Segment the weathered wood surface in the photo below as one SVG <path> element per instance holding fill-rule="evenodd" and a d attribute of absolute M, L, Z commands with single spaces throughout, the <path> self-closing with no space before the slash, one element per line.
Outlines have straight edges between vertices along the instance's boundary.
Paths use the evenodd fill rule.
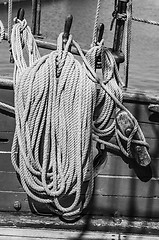
<path fill-rule="evenodd" d="M 159 102 L 159 96 L 158 91 L 143 91 L 136 89 L 126 88 L 128 89 L 123 89 L 124 100 L 127 102 L 139 103 L 150 104 L 150 103 L 154 104 L 158 104 Z M 7 89 L 13 90 L 13 83 L 12 78 L 8 78 L 1 76 L 0 77 L 0 88 Z M 52 44 L 53 46 L 53 50 L 55 50 L 54 44 L 51 43 L 50 42 L 50 46 Z M 41 42 L 40 40 L 36 40 L 37 42 Z M 72 52 L 73 51 L 72 49 L 74 48 L 71 48 Z M 86 50 L 83 52 L 86 53 Z M 74 55 L 74 52 L 73 53 Z"/>
<path fill-rule="evenodd" d="M 99 175 L 96 179 L 95 184 L 94 195 L 105 196 L 122 196 L 143 197 L 147 197 L 151 198 L 152 197 L 159 198 L 159 178 L 153 178 L 152 177 L 150 181 L 143 181 L 139 180 L 136 176 L 132 177 L 131 176 L 105 175 Z M 15 192 L 19 193 L 23 192 L 23 189 L 19 182 L 18 183 L 17 177 L 15 173 L 12 173 L 0 172 L 0 182 L 1 188 L 0 192 Z"/>
<path fill-rule="evenodd" d="M 124 94 L 124 104 L 137 119 L 143 131 L 147 141 L 150 145 L 150 154 L 152 158 L 152 164 L 146 168 L 140 167 L 135 163 L 134 159 L 132 160 L 123 157 L 115 153 L 108 153 L 107 162 L 105 166 L 100 171 L 100 173 L 96 180 L 94 195 L 92 202 L 88 209 L 90 214 L 99 214 L 111 216 L 118 210 L 123 216 L 132 216 L 155 217 L 159 217 L 159 153 L 158 149 L 159 137 L 159 117 L 157 113 L 150 112 L 148 109 L 149 103 L 159 102 L 158 96 L 154 94 L 152 96 L 150 93 L 146 95 L 142 93 L 135 93 L 126 91 Z M 15 200 L 21 202 L 21 208 L 20 212 L 29 212 L 30 210 L 27 199 L 27 195 L 24 193 L 15 173 L 11 163 L 10 154 L 15 125 L 15 120 L 14 116 L 3 109 L 0 109 L 0 211 L 16 211 L 14 207 Z M 0 101 L 1 101 L 14 107 L 13 96 L 13 90 L 10 90 L 8 86 L 7 89 L 0 89 Z M 41 211 L 42 213 L 49 212 L 46 207 L 35 203 L 38 211 Z M 110 140 L 115 143 L 115 137 Z"/>
<path fill-rule="evenodd" d="M 0 239 L 6 240 L 10 239 L 11 240 L 34 240 L 32 239 L 38 240 L 42 240 L 40 239 L 46 240 L 50 240 L 54 239 L 59 240 L 65 239 L 69 240 L 73 239 L 90 240 L 88 239 L 95 240 L 126 240 L 154 240 L 158 240 L 158 236 L 151 235 L 147 236 L 148 235 L 131 234 L 115 233 L 117 232 L 112 233 L 102 232 L 90 231 L 86 231 L 82 233 L 80 231 L 74 230 L 73 231 L 67 230 L 62 230 L 42 229 L 38 229 L 26 228 L 28 229 L 22 228 L 2 228 L 1 226 L 0 231 Z"/>
<path fill-rule="evenodd" d="M 159 199 L 159 186 L 158 179 L 154 178 L 147 182 L 143 182 L 135 177 L 125 176 L 100 175 L 96 179 L 95 189 L 91 204 L 87 210 L 91 214 L 112 216 L 115 212 L 115 211 L 119 211 L 121 215 L 130 217 L 134 216 L 151 217 L 159 217 L 159 209 L 158 205 Z M 25 212 L 30 211 L 28 204 L 27 197 L 17 179 L 15 173 L 0 173 L 0 177 L 1 179 L 0 183 L 1 187 L 0 196 L 0 211 L 17 211 L 14 207 L 15 202 L 18 201 L 20 202 L 22 207 L 20 211 Z M 48 208 L 43 205 L 34 202 L 34 208 L 40 213 L 49 213 Z M 71 198 L 64 198 L 62 202 L 64 206 L 70 202 L 71 202 Z"/>
<path fill-rule="evenodd" d="M 117 240 L 122 239 L 124 240 L 127 239 L 131 240 L 131 238 L 127 238 L 132 235 L 134 236 L 141 237 L 136 239 L 143 239 L 141 240 L 150 239 L 154 236 L 158 239 L 159 227 L 159 223 L 158 219 L 154 220 L 150 219 L 150 220 L 145 221 L 145 219 L 139 218 L 132 218 L 131 220 L 126 218 L 116 218 L 112 217 L 108 218 L 101 216 L 86 216 L 77 221 L 79 222 L 69 223 L 69 224 L 60 220 L 56 217 L 41 216 L 37 216 L 30 214 L 24 213 L 26 214 L 8 213 L 1 213 L 0 224 L 0 230 L 1 228 L 0 234 L 1 236 L 6 234 L 5 230 L 3 230 L 4 226 L 8 230 L 8 234 L 10 237 L 12 233 L 17 233 L 20 228 L 19 236 L 21 236 L 24 228 L 26 229 L 27 233 L 25 233 L 24 236 L 27 234 L 27 236 L 33 232 L 28 230 L 35 229 L 33 230 L 38 232 L 41 229 L 43 232 L 43 237 L 46 232 L 45 238 L 50 236 L 46 234 L 53 234 L 53 231 L 61 232 L 59 231 L 64 231 L 66 234 L 73 230 L 73 232 L 80 233 L 77 239 L 82 239 L 88 232 L 96 235 L 97 230 L 102 238 L 102 234 L 109 234 L 109 240 L 117 239 L 112 237 L 118 237 Z M 35 232 L 35 237 L 37 236 Z M 55 237 L 51 239 L 56 239 Z M 75 237 L 71 239 L 76 239 Z"/>

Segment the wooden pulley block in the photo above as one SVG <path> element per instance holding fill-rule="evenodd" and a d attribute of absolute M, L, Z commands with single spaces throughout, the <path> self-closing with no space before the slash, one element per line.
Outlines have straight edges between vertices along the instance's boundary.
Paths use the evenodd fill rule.
<path fill-rule="evenodd" d="M 118 128 L 124 136 L 129 137 L 133 130 L 135 126 L 135 125 L 132 119 L 128 113 L 126 111 L 122 110 L 118 112 L 116 118 L 116 123 Z M 132 155 L 136 160 L 138 164 L 145 167 L 150 164 L 151 160 L 151 159 L 146 146 L 137 144 L 138 143 L 132 143 L 131 146 L 131 151 Z M 138 130 L 134 135 L 133 138 L 135 140 L 139 140 L 143 141 L 141 134 Z"/>

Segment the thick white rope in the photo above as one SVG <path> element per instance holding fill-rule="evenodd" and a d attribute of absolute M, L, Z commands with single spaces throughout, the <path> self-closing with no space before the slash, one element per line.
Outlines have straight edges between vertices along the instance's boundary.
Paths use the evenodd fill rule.
<path fill-rule="evenodd" d="M 97 2 L 96 13 L 95 17 L 94 26 L 92 40 L 91 47 L 95 46 L 96 44 L 97 39 L 96 38 L 97 34 L 97 30 L 99 17 L 100 10 L 101 4 L 101 0 L 98 0 Z"/>
<path fill-rule="evenodd" d="M 12 161 L 16 171 L 20 174 L 23 187 L 29 196 L 38 201 L 48 204 L 54 204 L 56 208 L 66 216 L 74 215 L 81 212 L 82 208 L 86 207 L 91 197 L 93 189 L 93 163 L 91 130 L 96 99 L 96 87 L 95 83 L 91 81 L 86 69 L 68 52 L 69 45 L 72 40 L 71 35 L 64 52 L 62 50 L 62 35 L 60 35 L 57 43 L 58 50 L 50 54 L 39 59 L 38 53 L 34 61 L 30 61 L 34 55 L 35 43 L 32 38 L 26 38 L 30 36 L 30 31 L 29 26 L 22 30 L 24 38 L 21 39 L 21 32 L 24 25 L 24 21 L 18 23 L 13 27 L 12 38 L 11 37 L 13 55 L 16 64 L 14 77 L 15 91 L 16 130 L 12 148 Z M 80 203 L 81 189 L 82 183 L 86 178 L 87 170 L 91 171 L 92 178 L 90 179 L 84 203 Z M 63 195 L 69 195 L 75 193 L 75 199 L 71 206 L 66 208 L 61 205 L 60 200 Z M 20 42 L 21 40 L 25 46 L 27 43 L 27 50 L 29 54 L 29 67 L 24 59 L 23 52 Z M 19 160 L 17 161 L 15 157 L 15 150 L 19 144 Z M 29 47 L 30 43 L 32 46 L 32 52 Z M 38 155 L 41 151 L 41 156 Z M 86 101 L 88 105 L 85 105 Z"/>
<path fill-rule="evenodd" d="M 127 88 L 128 82 L 129 67 L 130 59 L 130 55 L 131 41 L 131 37 L 132 21 L 132 0 L 129 0 L 128 4 L 127 5 L 127 14 L 126 14 L 127 16 L 125 26 L 125 70 L 124 68 L 125 74 L 125 84 Z"/>
<path fill-rule="evenodd" d="M 15 101 L 16 128 L 12 148 L 12 162 L 15 169 L 20 176 L 21 184 L 28 195 L 36 201 L 47 204 L 50 209 L 66 217 L 77 215 L 88 205 L 92 195 L 94 183 L 93 155 L 92 142 L 93 138 L 100 143 L 105 141 L 101 137 L 109 136 L 113 134 L 115 130 L 115 126 L 114 122 L 108 127 L 110 119 L 113 113 L 113 108 L 117 112 L 121 109 L 128 111 L 122 104 L 122 92 L 119 85 L 121 81 L 118 74 L 115 61 L 108 49 L 103 46 L 103 42 L 96 46 L 90 49 L 85 58 L 78 44 L 74 41 L 71 34 L 63 51 L 62 35 L 61 33 L 57 41 L 57 50 L 41 58 L 30 29 L 27 25 L 26 20 L 16 22 L 13 28 L 11 39 L 13 56 L 15 62 L 14 79 Z M 101 54 L 102 63 L 103 79 L 99 79 L 95 71 L 95 58 Z M 77 49 L 83 61 L 82 66 L 68 50 L 72 43 Z M 81 199 L 82 184 L 87 178 L 87 171 L 91 172 L 84 199 Z M 64 196 L 68 196 L 73 194 L 74 198 L 72 204 L 66 207 L 62 205 L 61 201 Z M 101 112 L 94 122 L 93 118 L 95 111 L 101 102 L 104 102 Z M 128 140 L 128 152 L 131 141 L 132 136 Z M 97 85 L 101 87 L 99 94 L 97 94 Z M 120 136 L 117 138 L 121 149 Z M 18 148 L 18 158 L 15 157 Z M 27 53 L 27 61 L 25 57 Z"/>
<path fill-rule="evenodd" d="M 2 21 L 0 19 L 0 43 L 1 43 L 5 36 L 5 29 Z"/>
<path fill-rule="evenodd" d="M 12 24 L 12 0 L 8 0 L 8 42 L 10 43 L 11 38 Z"/>

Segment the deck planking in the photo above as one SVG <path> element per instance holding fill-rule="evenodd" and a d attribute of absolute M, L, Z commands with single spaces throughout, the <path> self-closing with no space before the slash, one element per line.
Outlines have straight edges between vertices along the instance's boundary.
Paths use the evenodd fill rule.
<path fill-rule="evenodd" d="M 145 240 L 158 240 L 158 237 L 153 235 L 145 236 L 147 235 L 127 234 L 122 234 L 101 232 L 89 231 L 82 233 L 79 231 L 59 230 L 37 229 L 36 230 L 31 228 L 27 229 L 15 228 L 0 228 L 0 240 L 42 240 L 40 239 L 47 240 L 60 240 L 64 239 L 71 240 L 90 240 L 88 239 L 95 240 Z"/>

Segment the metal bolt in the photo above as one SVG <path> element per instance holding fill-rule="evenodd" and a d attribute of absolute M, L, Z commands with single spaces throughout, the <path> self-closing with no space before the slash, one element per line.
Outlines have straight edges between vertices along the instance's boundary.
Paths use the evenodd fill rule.
<path fill-rule="evenodd" d="M 14 209 L 17 211 L 21 210 L 21 202 L 17 201 L 15 201 L 14 204 Z"/>
<path fill-rule="evenodd" d="M 118 211 L 117 210 L 114 214 L 113 220 L 116 224 L 120 224 L 122 222 L 122 218 L 120 212 Z"/>

